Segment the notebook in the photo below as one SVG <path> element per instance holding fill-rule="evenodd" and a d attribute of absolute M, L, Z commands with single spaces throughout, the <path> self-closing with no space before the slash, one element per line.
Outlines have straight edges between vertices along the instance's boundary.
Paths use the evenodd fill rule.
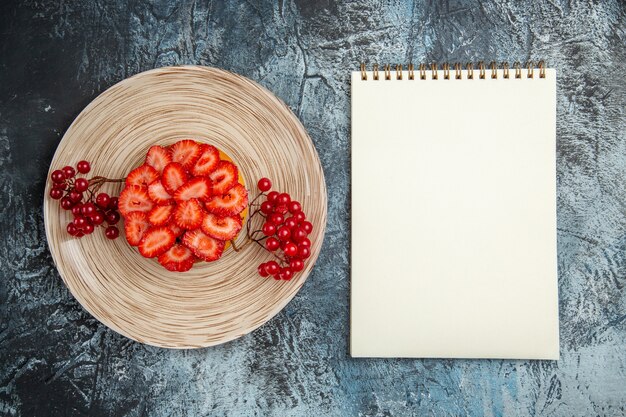
<path fill-rule="evenodd" d="M 559 340 L 557 281 L 555 140 L 556 108 L 556 71 L 542 65 L 525 67 L 479 63 L 475 65 L 436 66 L 364 68 L 352 73 L 352 160 L 351 315 L 350 344 L 352 357 L 504 358 L 513 359 L 559 359 Z"/>

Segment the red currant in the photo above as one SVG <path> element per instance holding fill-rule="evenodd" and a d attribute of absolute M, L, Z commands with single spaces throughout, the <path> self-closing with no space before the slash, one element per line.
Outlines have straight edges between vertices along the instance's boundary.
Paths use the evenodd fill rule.
<path fill-rule="evenodd" d="M 53 188 L 56 189 L 63 190 L 67 190 L 68 188 L 68 184 L 65 182 L 61 182 L 63 183 L 53 183 Z"/>
<path fill-rule="evenodd" d="M 55 188 L 52 188 L 50 191 L 50 197 L 56 200 L 61 199 L 63 196 L 63 190 Z"/>
<path fill-rule="evenodd" d="M 258 266 L 258 272 L 261 277 L 268 277 L 269 275 L 266 268 L 267 264 L 263 263 Z"/>
<path fill-rule="evenodd" d="M 271 189 L 271 181 L 267 178 L 262 178 L 259 180 L 257 185 L 260 191 L 265 192 Z"/>
<path fill-rule="evenodd" d="M 276 261 L 270 261 L 268 263 L 267 261 L 265 268 L 269 275 L 274 275 L 278 272 L 280 268 Z"/>
<path fill-rule="evenodd" d="M 299 223 L 303 222 L 306 218 L 305 214 L 303 212 L 299 212 L 293 215 L 294 219 Z"/>
<path fill-rule="evenodd" d="M 276 231 L 276 227 L 273 223 L 269 222 L 267 222 L 262 226 L 262 230 L 263 232 L 266 236 L 270 236 L 273 235 Z"/>
<path fill-rule="evenodd" d="M 78 230 L 74 236 L 78 238 L 80 238 L 84 236 L 84 232 L 82 230 Z"/>
<path fill-rule="evenodd" d="M 261 204 L 260 209 L 264 214 L 268 214 L 272 213 L 273 207 L 272 203 L 268 202 L 270 201 L 266 201 Z"/>
<path fill-rule="evenodd" d="M 299 242 L 299 247 L 306 247 L 310 248 L 311 244 L 311 243 L 310 239 L 306 238 Z"/>
<path fill-rule="evenodd" d="M 105 219 L 104 215 L 101 211 L 97 211 L 90 216 L 92 223 L 97 226 L 103 223 Z"/>
<path fill-rule="evenodd" d="M 87 190 L 89 185 L 89 181 L 87 179 L 83 178 L 77 178 L 74 185 L 77 192 L 83 192 Z"/>
<path fill-rule="evenodd" d="M 277 226 L 282 224 L 284 220 L 284 217 L 281 215 L 277 213 L 273 213 L 268 217 L 268 221 L 271 223 L 272 223 Z"/>
<path fill-rule="evenodd" d="M 74 205 L 71 210 L 73 215 L 76 216 L 82 214 L 82 209 L 83 205 L 79 203 L 78 203 Z"/>
<path fill-rule="evenodd" d="M 279 195 L 279 193 L 275 191 L 271 191 L 267 196 L 267 201 L 268 201 L 273 204 L 274 203 L 276 202 L 277 198 Z"/>
<path fill-rule="evenodd" d="M 110 200 L 108 208 L 111 209 L 117 209 L 118 205 L 118 197 L 112 197 Z"/>
<path fill-rule="evenodd" d="M 117 227 L 113 226 L 110 226 L 105 229 L 105 235 L 107 238 L 112 240 L 117 238 L 119 235 L 119 231 Z"/>
<path fill-rule="evenodd" d="M 68 195 L 69 199 L 73 202 L 76 203 L 82 200 L 83 194 L 82 196 L 82 192 L 79 192 L 75 190 L 72 190 Z"/>
<path fill-rule="evenodd" d="M 297 251 L 297 253 L 301 258 L 305 259 L 309 257 L 310 255 L 310 248 L 305 246 L 300 246 Z"/>
<path fill-rule="evenodd" d="M 285 226 L 281 226 L 277 231 L 276 233 L 278 238 L 283 241 L 284 241 L 288 240 L 291 234 L 291 232 L 289 228 Z"/>
<path fill-rule="evenodd" d="M 301 228 L 308 234 L 312 233 L 313 227 L 312 223 L 308 221 L 305 221 L 301 223 Z"/>
<path fill-rule="evenodd" d="M 282 277 L 280 277 L 284 280 L 291 280 L 293 276 L 293 271 L 290 267 L 286 267 L 282 269 L 281 273 Z"/>
<path fill-rule="evenodd" d="M 286 219 L 284 223 L 285 226 L 291 229 L 295 228 L 297 225 L 297 223 L 293 217 L 290 217 Z"/>
<path fill-rule="evenodd" d="M 283 204 L 286 205 L 291 201 L 289 194 L 285 193 L 281 193 L 277 198 L 277 203 L 283 205 Z"/>
<path fill-rule="evenodd" d="M 62 170 L 64 173 L 66 178 L 69 179 L 74 177 L 76 173 L 75 169 L 73 167 L 69 166 L 65 166 Z"/>
<path fill-rule="evenodd" d="M 285 245 L 284 250 L 285 255 L 290 257 L 295 256 L 298 254 L 298 248 L 295 244 L 290 242 Z"/>
<path fill-rule="evenodd" d="M 89 172 L 91 168 L 89 162 L 82 160 L 83 161 L 79 161 L 77 165 L 77 170 L 81 173 L 85 174 Z"/>
<path fill-rule="evenodd" d="M 69 234 L 73 236 L 79 231 L 73 222 L 68 223 L 68 224 L 66 229 L 68 233 Z"/>
<path fill-rule="evenodd" d="M 76 216 L 74 220 L 74 223 L 77 228 L 82 230 L 87 223 L 87 221 L 85 217 L 81 216 Z"/>
<path fill-rule="evenodd" d="M 108 224 L 113 225 L 117 223 L 120 219 L 120 216 L 118 212 L 114 211 L 110 211 L 106 213 L 105 217 Z"/>
<path fill-rule="evenodd" d="M 61 170 L 54 170 L 51 175 L 51 178 L 53 182 L 57 183 L 61 183 L 66 180 L 66 178 L 65 173 Z"/>
<path fill-rule="evenodd" d="M 96 204 L 102 208 L 108 208 L 111 199 L 110 196 L 106 193 L 99 193 L 96 198 Z"/>
<path fill-rule="evenodd" d="M 278 249 L 280 246 L 280 242 L 275 237 L 271 237 L 267 239 L 265 244 L 266 248 L 270 251 L 274 251 Z"/>
<path fill-rule="evenodd" d="M 92 202 L 87 202 L 89 203 L 85 203 L 82 208 L 82 214 L 87 216 L 91 216 L 92 215 L 96 212 L 97 208 L 96 207 Z"/>
<path fill-rule="evenodd" d="M 291 269 L 295 272 L 299 272 L 300 271 L 304 268 L 304 264 L 303 261 L 297 258 L 290 260 L 290 265 Z"/>
<path fill-rule="evenodd" d="M 82 231 L 86 234 L 90 234 L 93 233 L 94 229 L 94 225 L 91 223 L 87 223 L 82 227 Z"/>
<path fill-rule="evenodd" d="M 69 210 L 73 207 L 74 203 L 69 197 L 63 197 L 60 204 L 63 209 L 65 210 Z"/>
<path fill-rule="evenodd" d="M 307 233 L 305 232 L 303 228 L 298 227 L 294 229 L 293 228 L 291 235 L 294 241 L 299 242 L 306 238 L 307 237 Z"/>
<path fill-rule="evenodd" d="M 283 214 L 287 213 L 288 209 L 287 205 L 285 204 L 280 204 L 273 208 L 275 213 Z"/>
<path fill-rule="evenodd" d="M 290 213 L 294 214 L 299 212 L 302 211 L 302 208 L 300 203 L 296 201 L 291 201 L 288 205 L 288 209 Z"/>

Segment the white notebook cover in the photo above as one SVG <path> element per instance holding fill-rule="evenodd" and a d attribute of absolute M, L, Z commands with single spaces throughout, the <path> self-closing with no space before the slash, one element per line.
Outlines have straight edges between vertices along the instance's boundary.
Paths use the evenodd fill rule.
<path fill-rule="evenodd" d="M 444 80 L 442 70 L 435 81 L 428 70 L 426 79 L 409 80 L 406 70 L 401 81 L 392 70 L 392 80 L 373 80 L 371 71 L 363 81 L 360 72 L 352 72 L 352 147 L 351 352 L 352 357 L 399 357 L 559 359 L 557 275 L 555 150 L 556 100 L 556 71 L 549 68 L 541 79 L 536 68 L 531 79 L 524 68 L 521 79 L 504 79 L 500 69 L 496 78 L 479 79 L 477 69 L 471 81 L 464 70 L 461 78 Z"/>

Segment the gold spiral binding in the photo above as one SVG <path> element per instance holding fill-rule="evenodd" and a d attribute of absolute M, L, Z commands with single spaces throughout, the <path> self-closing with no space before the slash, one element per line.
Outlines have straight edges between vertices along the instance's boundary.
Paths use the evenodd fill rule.
<path fill-rule="evenodd" d="M 491 72 L 491 78 L 493 79 L 497 79 L 497 66 L 496 61 L 492 61 L 490 64 Z"/>
<path fill-rule="evenodd" d="M 455 79 L 461 79 L 462 77 L 462 66 L 460 63 L 456 63 L 454 64 L 455 70 Z"/>
<path fill-rule="evenodd" d="M 442 67 L 444 74 L 444 79 L 449 80 L 450 78 L 450 70 L 449 65 L 448 63 L 444 63 L 442 66 Z"/>
<path fill-rule="evenodd" d="M 490 71 L 490 79 L 499 79 L 498 69 L 502 69 L 502 79 L 508 79 L 513 78 L 518 79 L 522 79 L 522 71 L 525 70 L 527 78 L 533 79 L 535 76 L 535 68 L 538 72 L 538 78 L 542 79 L 546 79 L 546 66 L 543 60 L 537 61 L 536 66 L 533 60 L 528 60 L 524 69 L 518 60 L 510 66 L 508 62 L 502 62 L 498 65 L 497 61 L 490 61 L 487 69 L 484 61 L 477 62 L 478 76 L 479 79 L 486 79 L 486 73 L 488 68 Z M 426 80 L 427 76 L 426 72 L 430 70 L 431 74 L 430 79 L 435 80 L 439 80 L 439 65 L 435 62 L 428 64 L 419 64 L 418 68 L 420 80 Z M 450 80 L 451 67 L 453 66 L 455 75 L 454 78 L 458 80 L 463 78 L 463 64 L 458 63 L 451 64 L 446 62 L 440 65 L 443 73 L 443 79 Z M 466 73 L 465 77 L 470 80 L 474 79 L 474 72 L 475 66 L 471 61 L 465 64 Z M 395 74 L 395 80 L 403 80 L 404 73 L 402 64 L 394 64 Z M 392 80 L 392 68 L 391 64 L 383 64 L 384 80 Z M 415 65 L 411 63 L 407 65 L 408 73 L 407 80 L 415 80 Z M 368 74 L 365 62 L 360 64 L 360 72 L 361 80 L 368 80 Z M 373 64 L 372 69 L 372 80 L 380 80 L 379 68 L 379 64 Z M 512 68 L 514 75 L 510 73 Z"/>

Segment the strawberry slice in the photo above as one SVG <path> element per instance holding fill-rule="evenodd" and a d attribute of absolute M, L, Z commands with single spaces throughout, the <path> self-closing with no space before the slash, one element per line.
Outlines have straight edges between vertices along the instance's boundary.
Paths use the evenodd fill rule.
<path fill-rule="evenodd" d="M 179 202 L 175 210 L 173 218 L 175 224 L 179 227 L 190 230 L 200 227 L 205 214 L 199 201 L 195 199 Z"/>
<path fill-rule="evenodd" d="M 248 194 L 246 189 L 240 184 L 238 183 L 228 190 L 224 195 L 215 197 L 205 204 L 206 209 L 210 212 L 222 216 L 233 216 L 238 214 L 244 210 L 248 203 Z"/>
<path fill-rule="evenodd" d="M 240 216 L 235 216 L 221 217 L 208 212 L 204 218 L 201 227 L 202 231 L 206 234 L 216 239 L 225 241 L 233 239 L 238 234 L 242 227 L 242 220 Z"/>
<path fill-rule="evenodd" d="M 215 168 L 209 175 L 210 178 L 213 184 L 213 193 L 216 195 L 222 195 L 237 183 L 238 177 L 238 171 L 236 166 L 232 163 L 228 161 L 220 161 Z"/>
<path fill-rule="evenodd" d="M 148 214 L 148 218 L 149 222 L 153 225 L 158 226 L 164 225 L 168 223 L 174 211 L 174 207 L 170 205 L 166 205 L 164 206 L 157 206 L 152 209 Z"/>
<path fill-rule="evenodd" d="M 172 271 L 183 272 L 190 270 L 194 263 L 195 257 L 192 251 L 184 245 L 178 244 L 174 244 L 169 250 L 158 257 L 158 262 L 168 270 Z"/>
<path fill-rule="evenodd" d="M 202 150 L 201 154 L 199 158 L 194 165 L 191 171 L 194 176 L 205 176 L 210 174 L 217 166 L 220 160 L 220 157 L 218 149 L 211 145 L 202 145 Z"/>
<path fill-rule="evenodd" d="M 173 197 L 178 201 L 182 201 L 189 200 L 193 198 L 200 199 L 207 199 L 211 196 L 212 192 L 212 185 L 210 179 L 203 177 L 195 177 L 177 189 Z"/>
<path fill-rule="evenodd" d="M 145 233 L 151 226 L 149 222 L 145 213 L 137 211 L 129 213 L 124 219 L 125 223 L 124 227 L 125 229 L 125 235 L 128 242 L 131 246 L 138 246 Z"/>
<path fill-rule="evenodd" d="M 145 164 L 146 164 L 152 167 L 160 174 L 162 172 L 166 165 L 172 162 L 172 158 L 171 153 L 169 149 L 158 145 L 153 145 L 148 151 L 146 157 Z"/>
<path fill-rule="evenodd" d="M 148 193 L 151 200 L 155 203 L 159 205 L 169 205 L 172 201 L 172 197 L 167 191 L 164 187 L 161 180 L 157 180 L 152 183 L 148 186 Z"/>
<path fill-rule="evenodd" d="M 137 168 L 131 171 L 128 175 L 126 179 L 126 185 L 138 185 L 147 187 L 152 182 L 159 178 L 159 174 L 152 166 L 144 164 Z"/>
<path fill-rule="evenodd" d="M 151 210 L 154 205 L 149 196 L 146 187 L 135 185 L 127 185 L 121 193 L 118 200 L 118 208 L 121 215 L 125 216 L 134 211 L 147 212 Z"/>
<path fill-rule="evenodd" d="M 152 258 L 160 255 L 166 252 L 174 245 L 176 238 L 170 229 L 166 227 L 156 227 L 148 230 L 144 235 L 138 247 L 141 255 L 147 258 Z"/>
<path fill-rule="evenodd" d="M 191 169 L 200 157 L 202 152 L 202 148 L 200 144 L 192 140 L 182 140 L 177 142 L 170 147 L 171 152 L 173 161 L 181 164 L 186 169 Z"/>
<path fill-rule="evenodd" d="M 177 237 L 181 236 L 184 232 L 185 234 L 185 229 L 178 227 L 174 222 L 170 222 L 167 226 L 174 234 Z"/>
<path fill-rule="evenodd" d="M 187 180 L 187 175 L 182 165 L 176 162 L 169 163 L 171 164 L 166 165 L 163 171 L 161 180 L 164 187 L 169 194 L 173 195 L 178 188 L 184 184 Z"/>
<path fill-rule="evenodd" d="M 224 249 L 225 243 L 224 241 L 215 239 L 207 235 L 200 230 L 192 230 L 185 233 L 182 240 L 183 244 L 189 248 L 199 258 L 208 262 L 215 261 L 221 257 Z"/>

